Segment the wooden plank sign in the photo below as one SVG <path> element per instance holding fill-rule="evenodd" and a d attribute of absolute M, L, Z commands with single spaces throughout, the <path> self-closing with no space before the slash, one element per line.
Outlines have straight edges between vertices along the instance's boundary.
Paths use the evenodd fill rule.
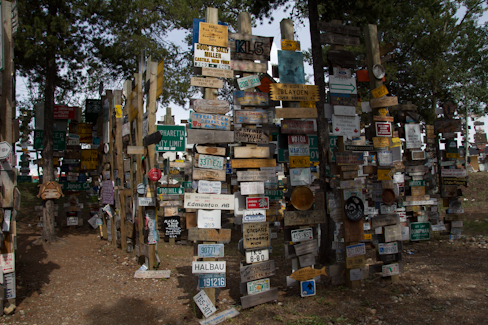
<path fill-rule="evenodd" d="M 261 82 L 258 75 L 252 75 L 248 76 L 237 79 L 237 82 L 240 90 L 244 90 L 257 87 L 261 85 Z"/>
<path fill-rule="evenodd" d="M 268 112 L 264 110 L 234 110 L 234 123 L 237 124 L 264 124 L 268 123 Z"/>
<path fill-rule="evenodd" d="M 314 224 L 323 223 L 325 222 L 325 211 L 321 210 L 310 210 L 306 211 L 284 211 L 284 220 L 285 226 L 294 226 Z"/>
<path fill-rule="evenodd" d="M 332 105 L 353 106 L 359 105 L 358 104 L 358 95 L 356 94 L 352 94 L 334 93 L 330 93 L 331 106 Z"/>
<path fill-rule="evenodd" d="M 202 229 L 193 227 L 188 229 L 188 240 L 193 241 L 209 241 L 214 242 L 229 243 L 231 239 L 231 229 Z"/>
<path fill-rule="evenodd" d="M 357 36 L 361 36 L 361 29 L 358 27 L 339 24 L 328 22 L 319 21 L 318 26 L 319 30 L 327 32 L 335 33 L 339 34 Z"/>
<path fill-rule="evenodd" d="M 284 108 L 276 108 L 276 118 L 317 118 L 317 115 L 318 116 L 316 107 L 307 108 L 305 107 L 292 108 L 290 107 L 286 107 Z"/>
<path fill-rule="evenodd" d="M 219 195 L 213 194 L 186 193 L 185 193 L 184 200 L 184 208 L 197 209 L 209 209 L 230 210 L 234 210 L 234 195 L 229 195 L 223 194 Z"/>
<path fill-rule="evenodd" d="M 247 61 L 231 60 L 230 69 L 236 71 L 248 72 L 259 73 L 266 73 L 268 68 L 268 66 L 267 62 L 263 63 L 258 63 Z"/>
<path fill-rule="evenodd" d="M 196 151 L 200 154 L 207 154 L 212 155 L 225 156 L 226 154 L 226 148 L 222 147 L 216 147 L 200 146 L 196 146 Z M 171 166 L 171 161 L 170 163 L 170 168 Z M 176 167 L 178 166 L 173 166 Z"/>
<path fill-rule="evenodd" d="M 201 70 L 202 68 L 201 74 L 204 76 L 216 77 L 229 78 L 234 78 L 234 72 L 233 70 L 225 69 L 212 68 L 202 67 Z"/>
<path fill-rule="evenodd" d="M 192 129 L 209 129 L 226 130 L 230 130 L 232 117 L 227 115 L 205 114 L 195 112 L 191 112 L 190 116 L 191 124 Z"/>
<path fill-rule="evenodd" d="M 226 179 L 226 175 L 225 170 L 208 169 L 198 168 L 193 168 L 193 180 L 198 180 L 219 181 L 225 181 Z"/>
<path fill-rule="evenodd" d="M 363 153 L 361 152 L 337 152 L 336 154 L 335 152 L 336 158 L 336 163 L 339 165 L 362 165 L 364 162 L 363 157 Z"/>
<path fill-rule="evenodd" d="M 311 134 L 315 133 L 313 121 L 309 121 L 291 120 L 285 119 L 281 121 L 282 131 L 282 133 L 287 134 Z"/>
<path fill-rule="evenodd" d="M 197 166 L 203 168 L 215 169 L 219 170 L 224 169 L 224 157 L 207 155 L 199 154 L 197 160 L 198 158 Z"/>
<path fill-rule="evenodd" d="M 257 129 L 243 128 L 239 128 L 234 130 L 234 141 L 237 142 L 247 143 L 264 144 L 268 144 L 269 142 L 269 135 L 265 132 L 263 130 Z"/>
<path fill-rule="evenodd" d="M 249 295 L 241 297 L 241 305 L 242 309 L 246 309 L 255 306 L 268 302 L 272 301 L 276 301 L 278 298 L 278 288 L 274 288 L 267 291 L 262 292 Z"/>
<path fill-rule="evenodd" d="M 198 42 L 204 44 L 217 46 L 222 47 L 228 47 L 228 27 L 225 25 L 214 24 L 201 22 L 199 24 L 199 35 Z"/>
<path fill-rule="evenodd" d="M 234 142 L 234 132 L 232 131 L 208 130 L 198 129 L 187 129 L 187 144 L 195 144 L 202 143 L 209 144 L 226 143 L 230 143 Z"/>
<path fill-rule="evenodd" d="M 343 35 L 331 33 L 326 33 L 328 34 L 320 34 L 320 42 L 324 44 L 332 44 L 350 46 L 360 46 L 360 41 L 359 37 Z"/>
<path fill-rule="evenodd" d="M 288 101 L 319 101 L 318 87 L 314 85 L 285 84 L 279 83 L 270 83 L 271 98 L 272 100 L 281 101 L 279 100 Z"/>
<path fill-rule="evenodd" d="M 143 271 L 139 270 L 134 273 L 134 278 L 138 278 L 147 279 L 149 278 L 154 279 L 166 278 L 170 278 L 170 275 L 171 271 L 169 270 L 149 270 Z"/>
<path fill-rule="evenodd" d="M 256 249 L 265 248 L 269 247 L 270 243 L 269 230 L 269 224 L 265 222 L 261 222 L 257 223 L 243 223 L 243 245 L 244 249 Z"/>
<path fill-rule="evenodd" d="M 236 172 L 237 176 L 237 181 L 241 182 L 242 181 L 265 181 L 271 179 L 272 175 L 269 171 L 238 171 Z"/>
<path fill-rule="evenodd" d="M 243 60 L 257 60 L 270 61 L 270 56 L 271 48 L 273 41 L 273 37 L 265 37 L 239 33 L 228 33 L 228 46 L 231 51 L 231 55 L 232 59 Z"/>
<path fill-rule="evenodd" d="M 222 88 L 223 86 L 223 81 L 215 78 L 207 78 L 195 77 L 191 77 L 191 86 L 199 87 L 212 88 Z"/>
<path fill-rule="evenodd" d="M 270 260 L 264 262 L 247 266 L 240 267 L 240 273 L 241 283 L 243 283 L 275 275 L 275 264 L 274 260 Z"/>
<path fill-rule="evenodd" d="M 250 168 L 269 167 L 276 167 L 276 160 L 274 159 L 231 159 L 231 162 L 232 168 Z"/>
<path fill-rule="evenodd" d="M 230 109 L 229 103 L 226 101 L 220 100 L 200 99 L 196 99 L 193 103 L 193 108 L 195 112 L 202 113 L 203 113 L 226 114 Z M 209 78 L 205 79 L 203 80 L 209 80 Z"/>
<path fill-rule="evenodd" d="M 323 267 L 322 269 L 314 269 L 310 267 L 306 267 L 298 270 L 291 274 L 290 277 L 291 278 L 298 281 L 303 281 L 308 280 L 320 275 L 327 275 L 325 269 L 327 268 Z"/>
<path fill-rule="evenodd" d="M 377 108 L 393 106 L 398 105 L 398 97 L 394 96 L 385 96 L 383 97 L 370 99 L 370 104 L 371 108 Z"/>

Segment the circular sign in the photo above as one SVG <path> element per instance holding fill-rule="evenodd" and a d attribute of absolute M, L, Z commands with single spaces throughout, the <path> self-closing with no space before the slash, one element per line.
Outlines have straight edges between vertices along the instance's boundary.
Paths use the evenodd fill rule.
<path fill-rule="evenodd" d="M 385 70 L 383 66 L 379 64 L 375 64 L 372 69 L 373 70 L 373 74 L 376 79 L 382 79 L 385 75 Z"/>
<path fill-rule="evenodd" d="M 143 183 L 139 183 L 137 186 L 136 190 L 138 194 L 143 195 L 145 194 L 145 185 Z"/>
<path fill-rule="evenodd" d="M 311 208 L 313 204 L 314 200 L 313 192 L 307 187 L 305 186 L 299 186 L 294 189 L 291 195 L 291 204 L 298 210 L 307 210 Z"/>
<path fill-rule="evenodd" d="M 106 155 L 109 151 L 109 144 L 107 143 L 105 143 L 103 149 L 103 150 Z"/>
<path fill-rule="evenodd" d="M 348 219 L 352 221 L 357 221 L 361 219 L 363 217 L 364 213 L 364 205 L 362 201 L 359 197 L 353 196 L 346 200 L 345 207 L 344 205 L 345 214 Z"/>
<path fill-rule="evenodd" d="M 382 202 L 388 205 L 392 205 L 395 201 L 395 194 L 393 190 L 389 189 L 384 189 L 382 193 Z"/>
<path fill-rule="evenodd" d="M 148 174 L 148 178 L 153 181 L 155 182 L 159 180 L 161 178 L 162 174 L 160 169 L 158 168 L 153 168 L 149 170 Z"/>

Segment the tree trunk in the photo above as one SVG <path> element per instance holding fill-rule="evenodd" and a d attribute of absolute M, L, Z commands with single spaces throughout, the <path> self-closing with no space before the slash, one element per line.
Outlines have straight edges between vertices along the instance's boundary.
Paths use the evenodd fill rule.
<path fill-rule="evenodd" d="M 53 158 L 53 134 L 54 112 L 54 100 L 55 84 L 57 72 L 57 68 L 54 55 L 48 59 L 46 73 L 46 79 L 44 109 L 44 132 L 42 157 L 43 159 L 43 183 L 50 181 L 55 181 Z M 41 237 L 43 241 L 52 242 L 56 240 L 54 223 L 55 219 L 54 214 L 54 200 L 50 199 L 44 201 L 43 222 L 43 229 Z"/>
<path fill-rule="evenodd" d="M 328 122 L 325 116 L 324 109 L 325 101 L 325 88 L 323 54 L 320 39 L 320 32 L 318 28 L 318 19 L 319 21 L 317 2 L 316 0 L 308 0 L 309 18 L 310 31 L 312 47 L 312 55 L 314 74 L 314 83 L 318 86 L 319 92 L 319 100 L 316 104 L 318 116 L 317 121 L 317 130 L 318 134 L 317 139 L 318 141 L 320 186 L 324 195 L 328 189 L 328 184 L 325 180 L 326 171 L 326 167 L 328 163 L 329 137 L 329 131 Z M 326 223 L 321 224 L 320 262 L 324 264 L 329 263 L 333 260 L 332 244 L 335 224 L 332 219 L 327 214 Z"/>

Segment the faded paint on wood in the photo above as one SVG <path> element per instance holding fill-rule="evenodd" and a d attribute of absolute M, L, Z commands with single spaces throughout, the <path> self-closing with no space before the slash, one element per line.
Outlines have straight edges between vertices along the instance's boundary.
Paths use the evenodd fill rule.
<path fill-rule="evenodd" d="M 234 157 L 237 158 L 269 158 L 270 153 L 269 152 L 269 147 L 235 147 L 234 150 Z"/>
<path fill-rule="evenodd" d="M 325 217 L 325 211 L 321 210 L 308 210 L 306 211 L 285 211 L 284 216 L 284 220 L 285 226 L 303 225 L 323 223 L 326 222 Z"/>
<path fill-rule="evenodd" d="M 196 112 L 201 113 L 205 113 L 224 114 L 228 113 L 230 109 L 229 103 L 227 101 L 221 100 L 202 99 L 198 99 L 193 102 L 193 108 Z"/>
<path fill-rule="evenodd" d="M 371 108 L 375 108 L 388 107 L 398 105 L 398 97 L 394 96 L 383 96 L 385 97 L 375 98 L 371 98 L 370 100 L 370 104 Z"/>
<path fill-rule="evenodd" d="M 231 52 L 231 58 L 239 60 L 259 60 L 270 61 L 270 56 L 271 48 L 273 41 L 273 37 L 264 37 L 241 33 L 229 33 L 228 47 L 230 48 Z"/>
<path fill-rule="evenodd" d="M 278 291 L 277 287 L 272 289 L 264 292 L 249 295 L 242 297 L 241 298 L 241 305 L 243 309 L 251 308 L 251 307 L 259 305 L 267 302 L 274 301 L 278 299 Z"/>
<path fill-rule="evenodd" d="M 196 146 L 196 149 L 199 154 L 207 154 L 221 156 L 225 156 L 226 154 L 226 148 L 222 147 L 218 147 L 200 146 Z"/>
<path fill-rule="evenodd" d="M 232 168 L 250 168 L 269 167 L 276 167 L 276 160 L 274 159 L 232 159 L 231 162 Z"/>
<path fill-rule="evenodd" d="M 265 63 L 258 63 L 247 61 L 231 60 L 231 70 L 238 71 L 246 72 L 265 73 L 267 72 L 268 66 L 267 62 Z"/>
<path fill-rule="evenodd" d="M 286 108 L 276 108 L 276 118 L 317 118 L 317 111 L 316 107 L 310 108 L 301 107 L 295 108 L 288 107 Z"/>
<path fill-rule="evenodd" d="M 188 240 L 193 241 L 207 241 L 218 242 L 229 243 L 231 239 L 231 229 L 218 229 L 196 228 L 188 228 Z"/>
<path fill-rule="evenodd" d="M 240 267 L 240 273 L 241 283 L 243 283 L 275 275 L 275 263 L 273 259 L 268 261 L 264 262 L 247 266 Z"/>
<path fill-rule="evenodd" d="M 223 81 L 215 78 L 207 78 L 195 77 L 191 77 L 191 86 L 201 87 L 212 88 L 222 88 L 223 86 Z"/>
<path fill-rule="evenodd" d="M 226 177 L 225 170 L 208 169 L 198 168 L 194 168 L 193 171 L 192 176 L 193 174 L 193 180 L 200 180 L 219 181 L 225 181 Z"/>
<path fill-rule="evenodd" d="M 269 142 L 269 137 L 268 133 L 260 129 L 238 128 L 240 129 L 235 129 L 234 134 L 235 134 L 234 141 L 236 142 L 249 143 L 264 144 L 268 144 Z"/>
<path fill-rule="evenodd" d="M 195 144 L 200 143 L 205 144 L 228 143 L 234 142 L 234 132 L 232 131 L 208 130 L 196 129 L 187 129 L 187 144 Z"/>

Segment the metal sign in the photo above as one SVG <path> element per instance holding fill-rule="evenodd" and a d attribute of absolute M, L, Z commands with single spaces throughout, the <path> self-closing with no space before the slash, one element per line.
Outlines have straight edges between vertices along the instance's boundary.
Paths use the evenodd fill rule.
<path fill-rule="evenodd" d="M 226 278 L 225 273 L 218 273 L 214 274 L 210 273 L 211 274 L 200 274 L 198 275 L 199 285 L 200 288 L 222 288 L 226 286 Z"/>
<path fill-rule="evenodd" d="M 294 243 L 313 239 L 313 229 L 311 228 L 307 228 L 303 229 L 297 229 L 291 230 L 291 238 Z"/>
<path fill-rule="evenodd" d="M 198 244 L 198 257 L 201 258 L 209 258 L 224 257 L 224 244 Z"/>
<path fill-rule="evenodd" d="M 316 293 L 315 287 L 316 288 L 314 279 L 311 280 L 304 281 L 300 281 L 300 285 L 301 291 L 300 290 L 301 297 L 314 296 Z"/>
<path fill-rule="evenodd" d="M 253 250 L 246 250 L 246 263 L 250 264 L 252 263 L 261 262 L 269 260 L 269 251 L 266 247 L 265 249 Z"/>
<path fill-rule="evenodd" d="M 346 246 L 346 257 L 350 257 L 361 256 L 366 254 L 366 250 L 364 242 L 360 244 Z"/>
<path fill-rule="evenodd" d="M 225 115 L 209 114 L 203 113 L 191 112 L 190 114 L 191 128 L 196 129 L 209 129 L 226 130 L 230 130 L 231 122 L 232 117 Z"/>
<path fill-rule="evenodd" d="M 246 209 L 269 209 L 269 198 L 267 197 L 246 197 Z"/>
<path fill-rule="evenodd" d="M 158 187 L 157 190 L 157 194 L 160 195 L 162 194 L 167 195 L 183 195 L 184 193 L 184 188 L 180 187 Z"/>
<path fill-rule="evenodd" d="M 266 220 L 266 210 L 264 209 L 244 209 L 243 212 L 242 222 L 245 223 L 261 222 L 265 222 Z"/>
<path fill-rule="evenodd" d="M 202 313 L 205 317 L 209 317 L 211 315 L 216 312 L 216 309 L 212 302 L 203 289 L 198 294 L 193 297 L 193 299 L 195 303 L 199 308 L 202 312 Z"/>
<path fill-rule="evenodd" d="M 248 282 L 247 285 L 247 290 L 248 294 L 254 294 L 270 290 L 270 279 L 268 278 L 264 278 L 266 279 L 261 279 L 253 281 Z"/>
<path fill-rule="evenodd" d="M 261 82 L 258 75 L 252 75 L 248 76 L 237 79 L 237 82 L 240 90 L 243 90 L 260 86 L 261 84 Z"/>
<path fill-rule="evenodd" d="M 412 241 L 429 240 L 430 238 L 430 223 L 428 222 L 411 222 L 410 225 L 410 240 Z"/>
<path fill-rule="evenodd" d="M 396 242 L 393 242 L 389 243 L 379 243 L 378 246 L 378 252 L 380 255 L 393 254 L 394 254 L 398 253 L 398 243 Z"/>
<path fill-rule="evenodd" d="M 282 84 L 294 84 L 301 85 L 305 84 L 304 61 L 302 52 L 288 51 L 284 51 L 278 50 L 278 66 L 280 82 Z"/>
<path fill-rule="evenodd" d="M 330 92 L 333 93 L 355 94 L 357 94 L 356 79 L 354 78 L 349 78 L 337 77 L 333 75 L 329 75 L 329 84 Z"/>
<path fill-rule="evenodd" d="M 224 168 L 224 157 L 199 154 L 198 159 L 198 167 L 205 168 L 213 169 L 217 169 L 220 170 Z"/>
<path fill-rule="evenodd" d="M 185 151 L 185 126 L 163 125 L 157 125 L 157 131 L 162 132 L 162 137 L 160 142 L 156 146 L 156 151 Z"/>
<path fill-rule="evenodd" d="M 184 208 L 203 209 L 211 209 L 230 210 L 234 210 L 234 195 L 225 195 L 209 194 L 189 193 L 185 193 L 184 202 Z"/>
<path fill-rule="evenodd" d="M 1 142 L 0 143 L 0 160 L 2 160 L 8 158 L 10 153 L 12 152 L 12 148 L 11 144 L 5 141 Z"/>
<path fill-rule="evenodd" d="M 66 149 L 66 132 L 64 131 L 53 131 L 53 150 L 56 151 L 61 151 Z M 42 150 L 43 146 L 44 130 L 35 130 L 34 133 L 34 149 L 37 150 Z"/>

